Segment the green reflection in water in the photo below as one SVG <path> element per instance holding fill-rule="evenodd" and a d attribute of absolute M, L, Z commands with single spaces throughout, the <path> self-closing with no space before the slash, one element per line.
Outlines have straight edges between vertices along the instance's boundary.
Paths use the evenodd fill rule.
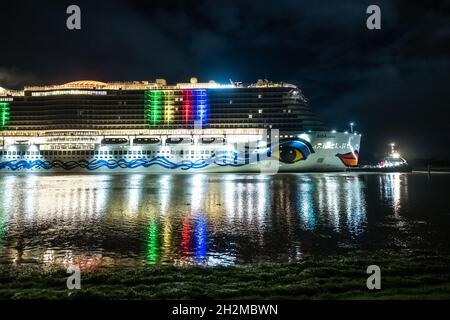
<path fill-rule="evenodd" d="M 0 233 L 0 248 L 4 247 L 3 246 L 4 237 L 5 233 L 4 219 L 4 215 L 3 196 L 4 195 L 2 191 L 0 194 Z"/>
<path fill-rule="evenodd" d="M 158 254 L 158 227 L 156 219 L 151 219 L 148 229 L 147 238 L 147 262 L 150 264 L 154 264 L 157 262 Z"/>
<path fill-rule="evenodd" d="M 0 247 L 2 247 L 3 243 L 4 235 L 5 231 L 4 233 L 4 224 L 3 219 L 4 221 L 3 212 L 0 208 Z"/>

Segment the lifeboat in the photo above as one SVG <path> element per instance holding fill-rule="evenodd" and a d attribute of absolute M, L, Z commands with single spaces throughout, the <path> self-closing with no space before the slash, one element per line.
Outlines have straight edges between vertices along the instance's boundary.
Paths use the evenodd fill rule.
<path fill-rule="evenodd" d="M 172 145 L 177 144 L 192 144 L 192 140 L 191 138 L 177 137 L 170 137 L 166 139 L 166 144 Z"/>
<path fill-rule="evenodd" d="M 115 145 L 124 144 L 128 143 L 128 139 L 124 138 L 119 138 L 113 137 L 115 138 L 110 137 L 108 138 L 103 138 L 101 141 L 102 144 L 106 144 Z"/>
<path fill-rule="evenodd" d="M 225 142 L 225 138 L 221 137 L 204 137 L 202 138 L 201 139 L 201 144 L 224 144 Z"/>
<path fill-rule="evenodd" d="M 162 141 L 158 138 L 150 137 L 141 137 L 137 138 L 134 138 L 133 140 L 133 144 L 158 144 Z"/>

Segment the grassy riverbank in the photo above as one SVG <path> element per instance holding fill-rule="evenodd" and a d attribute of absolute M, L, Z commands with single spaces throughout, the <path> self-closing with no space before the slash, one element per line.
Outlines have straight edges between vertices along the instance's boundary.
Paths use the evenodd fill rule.
<path fill-rule="evenodd" d="M 132 270 L 104 270 L 82 273 L 81 290 L 66 290 L 66 274 L 63 270 L 47 272 L 25 267 L 15 268 L 0 266 L 0 299 L 73 299 L 82 298 L 105 299 L 450 299 L 450 256 L 439 257 L 419 255 L 421 256 L 391 256 L 335 257 L 316 259 L 307 259 L 299 264 L 273 264 L 226 268 L 220 267 L 211 268 L 195 267 L 149 267 Z M 372 263 L 381 267 L 382 290 L 369 291 L 366 287 L 366 267 Z"/>

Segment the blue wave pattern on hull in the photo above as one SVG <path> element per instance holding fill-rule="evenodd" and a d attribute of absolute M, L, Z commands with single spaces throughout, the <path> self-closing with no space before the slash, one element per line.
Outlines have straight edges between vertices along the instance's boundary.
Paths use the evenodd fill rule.
<path fill-rule="evenodd" d="M 60 168 L 66 170 L 72 170 L 76 168 L 83 168 L 89 170 L 96 170 L 102 168 L 114 169 L 118 168 L 131 169 L 142 167 L 147 168 L 154 165 L 158 165 L 168 169 L 179 169 L 184 170 L 205 168 L 211 164 L 217 164 L 221 166 L 227 165 L 235 167 L 245 165 L 242 163 L 236 163 L 236 160 L 228 157 L 220 158 L 221 162 L 217 162 L 213 159 L 201 159 L 194 162 L 188 160 L 184 160 L 176 163 L 170 161 L 164 157 L 156 157 L 150 160 L 141 158 L 128 161 L 124 159 L 116 160 L 95 160 L 89 161 L 85 160 L 64 162 L 60 160 L 48 161 L 38 160 L 28 161 L 24 160 L 10 161 L 6 161 L 0 162 L 0 170 L 7 168 L 14 171 L 24 169 L 30 170 L 39 168 L 47 170 L 55 168 Z"/>

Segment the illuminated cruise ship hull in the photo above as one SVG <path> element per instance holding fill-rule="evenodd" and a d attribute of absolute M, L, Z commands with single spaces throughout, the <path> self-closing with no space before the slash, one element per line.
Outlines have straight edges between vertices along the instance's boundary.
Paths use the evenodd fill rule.
<path fill-rule="evenodd" d="M 209 135 L 180 135 L 175 136 L 165 135 L 129 136 L 124 135 L 104 137 L 86 136 L 63 136 L 64 132 L 54 132 L 55 135 L 35 138 L 19 137 L 4 137 L 0 161 L 0 172 L 127 172 L 154 173 L 237 172 L 255 172 L 271 174 L 281 172 L 342 171 L 357 164 L 360 135 L 327 131 L 304 133 L 276 140 L 272 145 L 265 140 L 262 135 L 228 135 L 227 138 Z"/>
<path fill-rule="evenodd" d="M 223 85 L 214 82 L 198 83 L 194 77 L 190 83 L 166 84 L 165 80 L 103 83 L 96 81 L 78 81 L 59 85 L 25 87 L 23 91 L 0 89 L 0 172 L 138 172 L 155 173 L 236 172 L 261 172 L 266 173 L 316 171 L 342 171 L 357 165 L 360 145 L 360 134 L 331 131 L 309 110 L 307 100 L 295 85 L 261 80 L 253 84 L 232 83 Z"/>

